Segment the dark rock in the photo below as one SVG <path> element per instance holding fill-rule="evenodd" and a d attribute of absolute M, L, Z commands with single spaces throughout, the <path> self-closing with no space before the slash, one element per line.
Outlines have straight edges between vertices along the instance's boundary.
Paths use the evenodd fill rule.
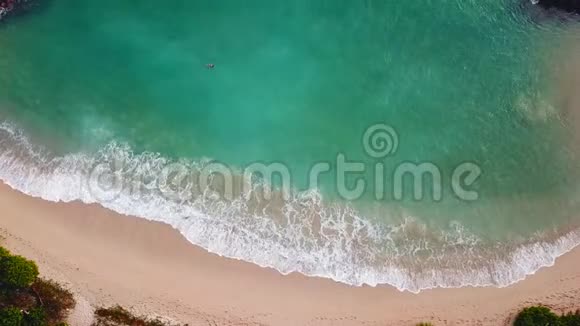
<path fill-rule="evenodd" d="M 566 12 L 580 15 L 580 0 L 536 0 L 538 5 L 544 8 L 549 9 L 556 9 L 561 10 Z"/>
<path fill-rule="evenodd" d="M 10 15 L 21 13 L 29 9 L 37 2 L 34 0 L 0 0 L 0 21 L 6 17 Z"/>

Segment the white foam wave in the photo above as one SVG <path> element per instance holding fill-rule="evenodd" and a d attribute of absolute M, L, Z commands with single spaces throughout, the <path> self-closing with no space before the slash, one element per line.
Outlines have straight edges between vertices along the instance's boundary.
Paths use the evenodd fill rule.
<path fill-rule="evenodd" d="M 490 286 L 504 287 L 521 280 L 543 267 L 553 265 L 557 257 L 573 249 L 580 241 L 580 230 L 573 230 L 560 237 L 539 236 L 535 240 L 517 245 L 488 245 L 457 223 L 453 223 L 448 230 L 433 230 L 407 215 L 398 225 L 384 225 L 358 216 L 357 211 L 348 205 L 325 202 L 317 191 L 294 194 L 290 200 L 283 203 L 254 203 L 244 197 L 228 201 L 215 198 L 211 191 L 201 191 L 198 196 L 181 200 L 169 199 L 158 191 L 158 177 L 162 168 L 173 162 L 155 153 L 134 154 L 129 147 L 112 143 L 96 153 L 90 154 L 81 153 L 57 156 L 31 143 L 24 133 L 9 123 L 0 123 L 0 179 L 13 188 L 29 195 L 51 201 L 97 203 L 116 212 L 170 224 L 192 243 L 219 255 L 251 262 L 263 267 L 271 267 L 284 274 L 299 272 L 309 276 L 322 277 L 357 286 L 387 284 L 402 290 L 415 292 L 437 287 Z M 127 184 L 136 185 L 122 190 L 106 200 L 96 196 L 89 181 L 96 165 L 122 161 L 127 165 L 118 175 Z M 202 162 L 181 162 L 196 170 Z"/>

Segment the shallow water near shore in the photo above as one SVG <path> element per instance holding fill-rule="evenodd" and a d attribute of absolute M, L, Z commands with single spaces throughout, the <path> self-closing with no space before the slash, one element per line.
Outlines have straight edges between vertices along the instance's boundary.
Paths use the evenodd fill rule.
<path fill-rule="evenodd" d="M 413 3 L 299 1 L 288 5 L 255 0 L 249 3 L 205 1 L 162 7 L 150 0 L 138 7 L 106 0 L 97 4 L 86 1 L 58 1 L 33 14 L 12 19 L 0 28 L 0 178 L 14 188 L 47 200 L 96 202 L 115 211 L 171 224 L 193 243 L 219 254 L 275 268 L 284 273 L 295 271 L 356 285 L 388 283 L 402 290 L 473 285 L 508 285 L 541 268 L 579 243 L 579 206 L 576 128 L 555 76 L 566 72 L 566 64 L 558 61 L 571 38 L 571 24 L 534 20 L 534 13 L 517 1 L 443 1 L 437 4 Z M 158 187 L 165 167 L 177 162 L 195 175 L 214 159 L 237 171 L 254 162 L 285 164 L 294 180 L 290 197 L 258 202 L 254 196 L 225 200 L 201 189 L 189 197 L 167 198 Z M 406 162 L 434 164 L 442 174 L 442 197 L 435 201 L 428 192 L 423 200 L 413 200 L 411 191 L 404 191 L 404 199 L 395 198 L 393 171 Z M 346 179 L 350 189 L 361 176 L 369 185 L 358 200 L 346 201 L 337 189 L 336 160 L 340 154 L 367 167 L 367 171 Z M 125 186 L 112 197 L 97 196 L 91 182 L 96 167 L 120 161 L 125 165 L 117 175 Z M 389 125 L 398 142 L 390 155 L 374 157 L 363 144 L 366 129 L 379 124 Z M 453 190 L 453 170 L 466 161 L 476 165 L 482 173 L 468 189 L 478 193 L 478 200 L 461 200 Z M 311 166 L 329 161 L 332 169 L 314 185 L 307 183 Z M 383 197 L 378 201 L 375 168 L 379 163 L 385 165 Z"/>

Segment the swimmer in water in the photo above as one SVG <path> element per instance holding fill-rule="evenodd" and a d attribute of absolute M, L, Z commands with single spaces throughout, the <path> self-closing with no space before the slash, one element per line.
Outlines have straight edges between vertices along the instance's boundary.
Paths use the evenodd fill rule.
<path fill-rule="evenodd" d="M 209 63 L 211 64 L 206 64 L 206 68 L 210 69 L 214 69 L 215 68 L 215 64 L 213 64 Z"/>

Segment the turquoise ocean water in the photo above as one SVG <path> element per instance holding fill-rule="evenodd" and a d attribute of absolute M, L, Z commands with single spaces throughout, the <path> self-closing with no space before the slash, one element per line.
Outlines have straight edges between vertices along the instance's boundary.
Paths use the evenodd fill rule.
<path fill-rule="evenodd" d="M 157 2 L 51 0 L 31 14 L 7 20 L 0 27 L 0 178 L 16 189 L 48 200 L 97 202 L 118 212 L 169 223 L 195 244 L 219 254 L 275 268 L 284 273 L 296 271 L 356 285 L 390 284 L 402 290 L 473 285 L 506 286 L 553 262 L 555 258 L 580 243 L 579 184 L 574 124 L 567 117 L 569 108 L 560 100 L 555 76 L 567 69 L 558 59 L 569 39 L 571 24 L 540 19 L 529 5 L 513 0 L 372 1 L 179 1 Z M 160 189 L 159 177 L 171 162 L 194 172 L 216 160 L 238 172 L 254 162 L 285 164 L 293 177 L 291 198 L 262 200 L 251 197 L 222 198 L 191 180 L 175 185 L 190 196 L 169 199 Z M 411 190 L 400 201 L 395 196 L 393 171 L 404 162 L 431 163 L 442 172 L 442 199 L 413 200 Z M 367 171 L 346 178 L 351 189 L 359 177 L 370 181 L 361 198 L 346 201 L 337 189 L 336 160 L 338 154 L 366 165 Z M 367 154 L 361 140 L 367 127 L 385 123 L 395 132 L 397 145 L 390 155 L 376 158 Z M 478 200 L 460 200 L 453 191 L 451 176 L 457 166 L 467 161 L 478 166 L 482 175 L 468 187 L 479 194 Z M 124 187 L 95 195 L 94 184 L 108 181 L 94 170 L 120 163 L 121 168 L 107 176 L 121 180 Z M 319 162 L 331 162 L 331 170 L 314 186 L 307 184 L 310 167 Z M 377 200 L 374 167 L 384 164 L 383 196 Z M 209 187 L 219 189 L 219 181 Z"/>

